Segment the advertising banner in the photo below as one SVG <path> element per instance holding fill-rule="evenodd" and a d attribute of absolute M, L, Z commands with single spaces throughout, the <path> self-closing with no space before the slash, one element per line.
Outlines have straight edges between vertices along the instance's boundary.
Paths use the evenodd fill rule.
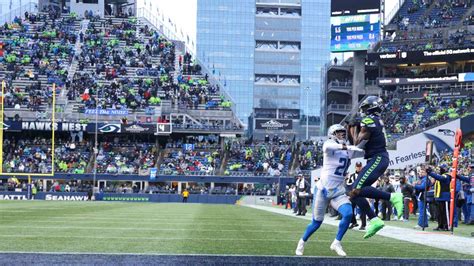
<path fill-rule="evenodd" d="M 26 190 L 25 192 L 15 192 L 11 191 L 13 192 L 0 192 L 0 200 L 28 200 L 27 194 Z"/>
<path fill-rule="evenodd" d="M 272 130 L 290 130 L 293 128 L 292 125 L 292 120 L 288 119 L 256 119 L 255 125 L 255 129 Z"/>
<path fill-rule="evenodd" d="M 135 124 L 131 125 L 121 125 L 121 132 L 123 133 L 127 133 L 146 134 L 154 134 L 156 130 L 155 125 L 149 124 Z"/>
<path fill-rule="evenodd" d="M 448 83 L 465 82 L 474 81 L 474 75 L 473 71 L 468 73 L 460 73 L 456 75 L 447 76 L 441 77 L 420 77 L 406 78 L 402 77 L 398 78 L 377 78 L 377 85 L 382 86 L 404 85 L 417 84 L 431 84 Z"/>
<path fill-rule="evenodd" d="M 460 119 L 448 123 L 398 141 L 396 145 L 396 150 L 389 150 L 390 160 L 389 169 L 404 169 L 406 166 L 420 164 L 425 162 L 426 150 L 426 142 L 432 139 L 434 148 L 433 154 L 437 157 L 440 152 L 445 150 L 452 151 L 454 147 L 454 134 L 457 128 L 460 128 Z"/>
<path fill-rule="evenodd" d="M 156 180 L 157 172 L 157 168 L 150 168 L 150 181 L 154 181 Z"/>
<path fill-rule="evenodd" d="M 128 110 L 126 109 L 119 109 L 121 110 L 113 109 L 86 109 L 85 112 L 85 114 L 89 114 L 94 115 L 97 113 L 98 110 L 98 115 L 115 116 L 124 116 L 129 114 Z"/>
<path fill-rule="evenodd" d="M 375 61 L 379 61 L 383 63 L 406 64 L 408 62 L 412 63 L 433 62 L 444 62 L 461 61 L 465 61 L 474 59 L 474 48 L 461 48 L 457 49 L 443 49 L 437 50 L 415 51 L 399 51 L 395 52 L 375 53 L 369 53 L 367 59 L 371 62 Z"/>
<path fill-rule="evenodd" d="M 4 127 L 5 131 L 22 131 L 26 130 L 37 131 L 50 131 L 54 129 L 55 131 L 82 132 L 95 133 L 96 129 L 96 123 L 90 123 L 86 124 L 82 123 L 65 123 L 63 122 L 53 123 L 45 121 L 4 121 Z M 122 125 L 119 123 L 97 123 L 97 131 L 100 133 L 154 133 L 156 130 L 155 125 L 151 124 L 145 125 Z"/>
<path fill-rule="evenodd" d="M 41 193 L 41 192 L 36 195 L 35 199 L 43 199 L 49 201 L 87 201 L 88 197 L 87 193 L 83 192 L 69 193 Z"/>

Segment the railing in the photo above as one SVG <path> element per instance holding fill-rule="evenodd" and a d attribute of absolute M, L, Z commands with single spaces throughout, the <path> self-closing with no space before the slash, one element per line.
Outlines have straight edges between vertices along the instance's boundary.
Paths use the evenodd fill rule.
<path fill-rule="evenodd" d="M 351 111 L 352 106 L 349 104 L 330 104 L 328 107 L 328 111 Z"/>
<path fill-rule="evenodd" d="M 30 2 L 28 3 L 23 5 L 15 9 L 11 10 L 7 13 L 1 15 L 0 18 L 0 24 L 2 24 L 2 25 L 6 22 L 12 22 L 15 17 L 23 17 L 25 12 L 32 13 L 37 13 L 38 11 L 38 7 L 36 3 L 34 2 Z"/>
<path fill-rule="evenodd" d="M 347 82 L 334 81 L 330 81 L 328 85 L 328 88 L 333 87 L 341 87 L 347 89 L 351 89 L 352 87 L 352 82 L 346 81 Z"/>
<path fill-rule="evenodd" d="M 185 37 L 184 36 L 180 37 L 177 35 L 175 30 L 171 29 L 165 25 L 162 21 L 149 10 L 145 8 L 139 8 L 137 11 L 137 17 L 145 18 L 152 25 L 162 34 L 166 36 L 168 39 L 182 41 L 185 43 L 186 48 L 190 54 L 194 55 L 194 48 L 184 41 Z"/>
<path fill-rule="evenodd" d="M 301 5 L 301 0 L 257 0 L 256 3 L 259 4 L 292 4 Z"/>

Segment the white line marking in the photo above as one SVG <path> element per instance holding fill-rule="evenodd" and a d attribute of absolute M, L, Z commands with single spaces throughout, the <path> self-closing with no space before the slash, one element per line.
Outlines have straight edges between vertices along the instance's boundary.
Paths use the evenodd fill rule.
<path fill-rule="evenodd" d="M 141 241 L 146 240 L 172 241 L 227 241 L 242 241 L 246 242 L 251 241 L 259 242 L 257 241 L 270 242 L 295 242 L 295 239 L 284 239 L 252 238 L 243 239 L 239 238 L 202 238 L 198 237 L 194 238 L 184 238 L 150 237 L 142 237 L 132 236 L 128 237 L 124 236 L 85 236 L 67 235 L 63 236 L 57 235 L 37 235 L 15 234 L 8 235 L 2 235 L 2 238 L 34 238 L 39 241 L 49 238 L 65 238 L 72 239 L 70 238 L 101 239 L 121 239 Z M 325 243 L 332 243 L 333 240 L 321 240 L 318 242 Z M 349 243 L 366 243 L 366 241 L 346 241 Z M 392 243 L 378 243 L 381 244 L 392 245 Z"/>
<path fill-rule="evenodd" d="M 49 227 L 45 226 L 20 226 L 2 225 L 0 229 L 6 228 L 19 229 L 24 231 L 26 229 L 51 229 L 56 231 L 60 229 L 88 230 L 121 230 L 128 231 L 128 230 L 136 232 L 138 228 L 134 227 L 92 227 L 86 226 L 88 227 L 68 226 L 53 226 Z M 256 230 L 234 229 L 198 229 L 194 227 L 192 228 L 142 228 L 146 231 L 180 231 L 203 232 L 242 232 L 265 233 L 269 233 L 269 230 Z M 287 227 L 288 231 L 279 231 L 279 233 L 286 233 L 297 234 L 291 227 Z M 323 232 L 326 233 L 330 232 Z"/>
<path fill-rule="evenodd" d="M 442 249 L 470 255 L 474 255 L 474 238 L 470 238 L 450 235 L 434 234 L 426 235 L 428 234 L 419 234 L 420 232 L 413 229 L 395 227 L 386 225 L 378 234 L 378 235 L 395 239 Z M 295 216 L 291 214 L 286 210 L 271 207 L 255 205 L 242 205 L 247 207 L 266 211 L 307 220 L 311 220 L 312 216 Z M 331 218 L 325 217 L 324 223 L 335 226 L 339 226 L 339 221 Z M 371 240 L 366 240 L 367 242 Z"/>

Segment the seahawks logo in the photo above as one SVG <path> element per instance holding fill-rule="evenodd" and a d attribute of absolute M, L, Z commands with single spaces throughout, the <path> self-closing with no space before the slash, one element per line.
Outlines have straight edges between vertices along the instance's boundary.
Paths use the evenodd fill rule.
<path fill-rule="evenodd" d="M 118 124 L 106 124 L 104 125 L 98 129 L 100 132 L 105 133 L 120 133 L 121 131 L 121 126 Z"/>
<path fill-rule="evenodd" d="M 10 127 L 11 126 L 5 123 L 1 123 L 3 128 L 3 130 L 9 130 Z"/>

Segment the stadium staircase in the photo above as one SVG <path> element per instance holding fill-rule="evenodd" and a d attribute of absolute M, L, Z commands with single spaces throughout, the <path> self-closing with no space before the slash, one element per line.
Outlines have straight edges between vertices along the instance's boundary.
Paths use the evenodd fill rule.
<path fill-rule="evenodd" d="M 218 175 L 223 175 L 225 173 L 226 169 L 229 159 L 230 155 L 228 150 L 224 149 L 222 153 L 223 153 L 222 158 L 222 162 L 218 172 Z"/>
<path fill-rule="evenodd" d="M 156 165 L 157 170 L 159 171 L 161 167 L 162 162 L 163 163 L 165 152 L 166 149 L 160 149 L 160 145 L 157 145 L 158 149 L 158 153 Z"/>
<path fill-rule="evenodd" d="M 90 159 L 87 165 L 85 172 L 88 173 L 93 173 L 94 167 L 94 163 L 96 159 L 97 154 L 93 152 L 92 155 L 91 157 L 90 155 Z"/>
<path fill-rule="evenodd" d="M 301 149 L 302 143 L 298 143 L 293 149 L 291 163 L 290 161 L 289 168 L 289 173 L 292 174 L 296 172 L 300 165 L 300 163 L 298 157 L 300 156 L 297 156 L 301 153 Z"/>

